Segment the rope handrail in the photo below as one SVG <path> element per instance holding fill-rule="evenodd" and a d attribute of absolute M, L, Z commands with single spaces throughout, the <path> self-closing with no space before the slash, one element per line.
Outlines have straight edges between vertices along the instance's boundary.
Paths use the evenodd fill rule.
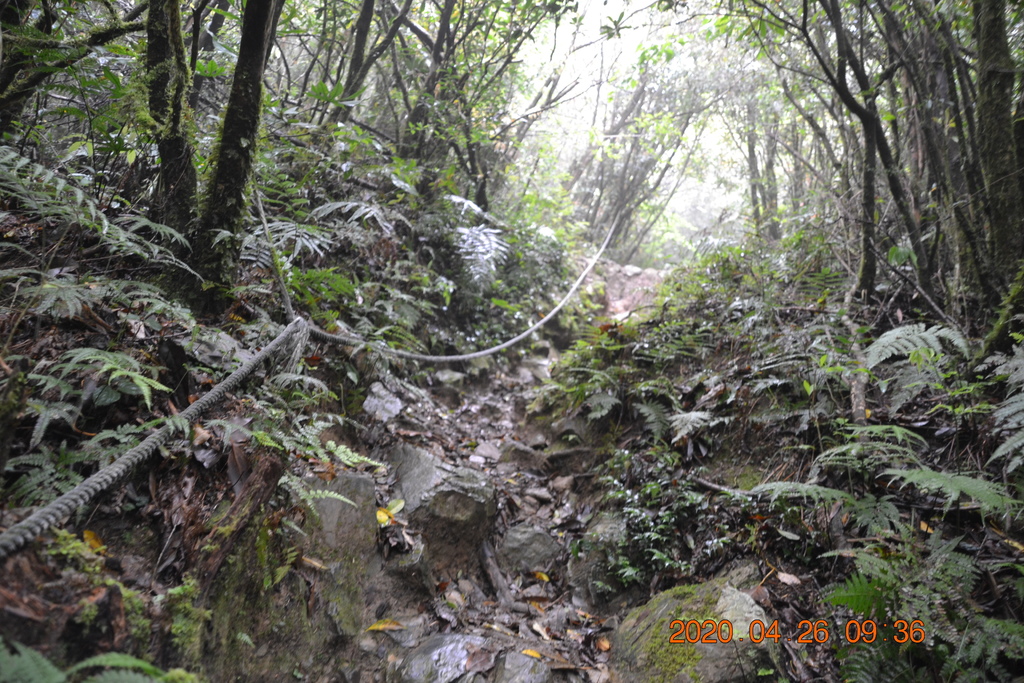
<path fill-rule="evenodd" d="M 421 354 L 392 348 L 380 343 L 369 342 L 357 336 L 330 334 L 293 314 L 287 291 L 283 290 L 284 306 L 292 319 L 282 332 L 252 358 L 180 413 L 174 423 L 169 422 L 120 457 L 53 501 L 35 511 L 28 517 L 0 533 L 0 562 L 24 547 L 32 540 L 133 472 L 171 438 L 182 420 L 191 424 L 222 399 L 225 394 L 239 386 L 264 361 L 284 346 L 298 333 L 295 347 L 289 357 L 294 364 L 309 338 L 331 344 L 363 344 L 377 351 L 412 360 L 432 362 L 460 362 L 491 355 L 517 344 L 548 322 L 567 304 L 606 249 L 614 233 L 614 224 L 609 230 L 600 248 L 565 296 L 550 312 L 524 332 L 501 344 L 473 353 L 444 356 Z M 285 285 L 274 260 L 279 286 Z M 262 205 L 258 203 L 259 212 L 266 228 Z"/>
<path fill-rule="evenodd" d="M 23 547 L 33 539 L 125 477 L 154 454 L 158 448 L 168 441 L 176 430 L 177 424 L 168 423 L 112 463 L 89 477 L 74 488 L 31 514 L 28 518 L 19 522 L 0 534 L 0 561 Z M 225 394 L 238 386 L 266 359 L 283 347 L 291 337 L 307 326 L 301 318 L 296 318 L 272 341 L 257 354 L 219 384 L 180 413 L 178 423 L 183 419 L 190 423 L 199 418 L 210 408 L 221 400 Z"/>

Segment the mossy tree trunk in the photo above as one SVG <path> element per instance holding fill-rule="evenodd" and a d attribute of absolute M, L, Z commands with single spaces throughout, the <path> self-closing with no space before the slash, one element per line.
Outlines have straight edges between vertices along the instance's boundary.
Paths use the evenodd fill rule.
<path fill-rule="evenodd" d="M 164 223 L 182 233 L 186 232 L 196 213 L 197 178 L 193 160 L 193 149 L 186 127 L 186 95 L 189 83 L 189 73 L 181 30 L 180 6 L 177 0 L 151 0 L 147 20 L 147 69 L 149 76 L 149 109 L 156 126 L 155 136 L 161 160 L 158 186 L 151 212 L 151 219 Z"/>
<path fill-rule="evenodd" d="M 865 301 L 869 300 L 875 288 L 876 268 L 876 255 L 874 242 L 875 220 L 877 154 L 877 140 L 874 127 L 864 127 L 864 155 L 862 173 L 861 224 L 860 236 L 861 240 L 861 255 L 856 290 Z M 873 101 L 868 105 L 874 107 Z"/>
<path fill-rule="evenodd" d="M 225 292 L 233 284 L 238 258 L 238 233 L 244 210 L 244 196 L 251 172 L 262 110 L 263 85 L 262 81 L 274 27 L 283 6 L 283 0 L 248 0 L 244 11 L 237 63 L 212 171 L 199 219 L 191 235 L 194 253 L 192 265 L 211 287 L 195 297 L 194 303 L 208 311 L 221 309 L 226 301 Z"/>
<path fill-rule="evenodd" d="M 1017 177 L 1018 167 L 1014 145 L 1008 143 L 1013 137 L 1012 110 L 1015 75 L 1014 64 L 1008 45 L 1005 16 L 1005 0 L 974 0 L 974 11 L 978 50 L 978 97 L 977 101 L 979 150 L 988 203 L 990 226 L 990 243 L 999 278 L 1003 282 L 1007 282 L 1016 274 L 1018 261 L 1024 248 L 1024 235 L 1022 231 L 1020 186 Z"/>

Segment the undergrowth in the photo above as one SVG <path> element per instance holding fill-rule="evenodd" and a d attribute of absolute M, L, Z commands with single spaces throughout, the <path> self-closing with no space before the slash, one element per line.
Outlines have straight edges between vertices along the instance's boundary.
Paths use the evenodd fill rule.
<path fill-rule="evenodd" d="M 629 533 L 612 564 L 621 583 L 663 587 L 711 576 L 731 558 L 753 555 L 766 574 L 811 575 L 825 589 L 822 613 L 837 634 L 850 619 L 875 621 L 879 629 L 876 641 L 838 648 L 840 676 L 854 680 L 1010 680 L 1024 669 L 1020 619 L 1024 601 L 1015 533 L 1020 532 L 1020 466 L 1024 459 L 1024 347 L 977 362 L 978 344 L 950 326 L 926 321 L 850 326 L 841 297 L 848 284 L 822 244 L 796 237 L 770 255 L 754 246 L 719 246 L 670 278 L 662 288 L 659 313 L 647 320 L 595 328 L 564 355 L 537 405 L 579 415 L 598 425 L 616 425 L 620 450 L 601 467 L 610 504 L 617 507 Z M 892 623 L 923 624 L 920 639 L 894 644 Z M 866 384 L 867 420 L 852 412 L 851 388 L 862 379 Z M 719 480 L 752 465 L 762 480 L 757 487 Z M 710 479 L 723 484 L 709 491 L 702 483 Z"/>

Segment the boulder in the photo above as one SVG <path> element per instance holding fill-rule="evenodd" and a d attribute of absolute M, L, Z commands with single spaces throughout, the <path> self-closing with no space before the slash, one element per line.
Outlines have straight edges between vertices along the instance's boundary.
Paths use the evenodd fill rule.
<path fill-rule="evenodd" d="M 677 587 L 657 595 L 646 604 L 631 611 L 616 630 L 613 639 L 613 668 L 619 680 L 632 683 L 735 683 L 761 681 L 767 672 L 780 672 L 778 645 L 768 638 L 756 645 L 749 638 L 751 623 L 756 620 L 769 624 L 765 612 L 748 594 L 738 590 L 722 578 L 704 584 Z M 708 633 L 713 626 L 717 632 L 708 639 L 721 637 L 720 642 L 687 642 L 696 638 L 699 632 Z M 686 624 L 694 620 L 704 628 L 700 632 L 695 624 L 687 632 Z"/>
<path fill-rule="evenodd" d="M 519 525 L 508 530 L 498 546 L 498 558 L 507 572 L 549 571 L 561 552 L 561 546 L 544 530 L 528 525 Z"/>
<path fill-rule="evenodd" d="M 493 655 L 488 655 L 485 649 L 487 642 L 485 638 L 478 636 L 455 634 L 435 634 L 407 654 L 402 661 L 387 678 L 388 683 L 452 683 L 465 677 L 471 681 L 475 662 L 482 661 L 486 664 L 493 664 Z"/>

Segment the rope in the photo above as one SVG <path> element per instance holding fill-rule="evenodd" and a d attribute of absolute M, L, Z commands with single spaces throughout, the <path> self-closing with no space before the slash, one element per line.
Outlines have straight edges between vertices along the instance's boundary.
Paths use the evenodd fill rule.
<path fill-rule="evenodd" d="M 459 362 L 491 355 L 512 346 L 526 338 L 553 318 L 566 304 L 592 270 L 610 242 L 614 231 L 613 225 L 599 249 L 563 299 L 546 316 L 519 335 L 499 345 L 468 354 L 435 356 L 398 350 L 379 343 L 371 343 L 355 336 L 329 334 L 294 316 L 275 254 L 271 246 L 277 278 L 291 322 L 280 334 L 251 359 L 179 414 L 178 419 L 170 421 L 115 461 L 91 476 L 71 490 L 34 512 L 28 517 L 0 534 L 0 561 L 5 559 L 100 494 L 129 475 L 168 441 L 183 422 L 191 424 L 238 386 L 265 360 L 279 351 L 286 351 L 288 365 L 295 365 L 309 338 L 332 344 L 364 344 L 376 350 L 402 358 L 433 362 Z M 270 243 L 269 228 L 257 194 L 257 205 L 267 238 Z"/>
<path fill-rule="evenodd" d="M 586 277 L 593 269 L 611 241 L 615 228 L 614 223 L 609 230 L 601 246 L 565 296 L 548 314 L 521 334 L 501 344 L 476 352 L 465 354 L 442 356 L 427 355 L 395 349 L 380 343 L 371 343 L 357 336 L 344 334 L 330 334 L 313 326 L 310 330 L 310 337 L 319 341 L 332 344 L 364 344 L 373 349 L 396 357 L 429 362 L 455 362 L 466 361 L 494 354 L 520 342 L 551 320 L 564 307 L 579 288 Z"/>
<path fill-rule="evenodd" d="M 287 343 L 292 336 L 306 328 L 306 322 L 297 318 L 260 352 L 201 398 L 180 413 L 179 419 L 162 427 L 136 446 L 126 452 L 117 460 L 88 478 L 73 489 L 36 511 L 27 518 L 0 534 L 0 560 L 4 559 L 27 544 L 33 539 L 122 479 L 151 457 L 156 450 L 170 439 L 182 419 L 191 422 L 198 419 L 210 408 L 221 400 L 226 393 L 236 388 L 265 360 L 283 347 L 287 348 Z"/>

